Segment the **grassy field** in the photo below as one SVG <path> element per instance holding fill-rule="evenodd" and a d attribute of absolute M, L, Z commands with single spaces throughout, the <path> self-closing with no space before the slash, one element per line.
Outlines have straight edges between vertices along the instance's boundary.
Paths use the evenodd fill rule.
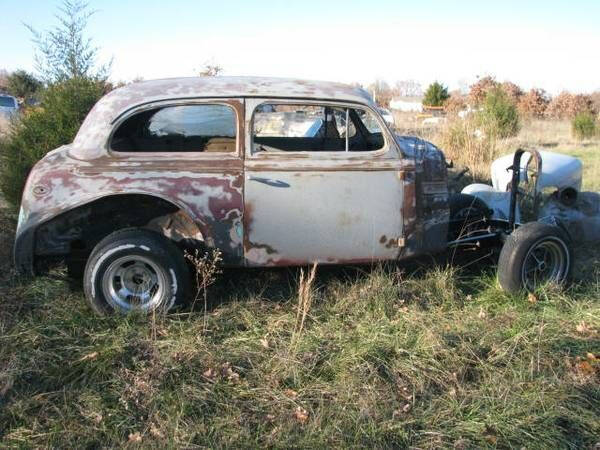
<path fill-rule="evenodd" d="M 425 259 L 406 266 L 387 265 L 362 268 L 319 268 L 312 284 L 298 269 L 226 271 L 209 291 L 209 311 L 189 305 L 166 317 L 95 317 L 77 287 L 71 288 L 61 268 L 35 281 L 16 278 L 8 264 L 16 219 L 4 210 L 0 222 L 0 447 L 26 448 L 53 447 L 290 447 L 541 448 L 593 448 L 600 440 L 600 259 L 596 248 L 576 249 L 577 263 L 574 284 L 566 291 L 547 290 L 525 298 L 505 295 L 497 285 L 493 258 L 461 259 L 461 263 Z M 600 144 L 596 142 L 573 144 L 564 131 L 544 130 L 547 123 L 530 123 L 512 143 L 544 145 L 585 158 L 585 188 L 600 189 Z"/>

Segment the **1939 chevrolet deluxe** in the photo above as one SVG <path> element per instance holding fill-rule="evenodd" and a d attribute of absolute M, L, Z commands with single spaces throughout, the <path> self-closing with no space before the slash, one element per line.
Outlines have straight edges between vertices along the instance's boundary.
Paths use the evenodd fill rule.
<path fill-rule="evenodd" d="M 565 234 L 559 226 L 533 222 L 520 226 L 516 203 L 521 177 L 520 151 L 511 167 L 513 184 L 506 189 L 508 217 L 500 217 L 476 195 L 449 195 L 446 158 L 434 145 L 418 138 L 395 135 L 379 114 L 374 102 L 365 90 L 335 83 L 263 78 L 214 77 L 146 81 L 116 89 L 100 100 L 88 115 L 73 143 L 48 153 L 32 170 L 24 190 L 14 253 L 16 266 L 23 272 L 39 272 L 49 260 L 64 259 L 71 272 L 83 274 L 85 293 L 95 311 L 167 310 L 191 290 L 189 272 L 182 252 L 186 249 L 220 249 L 225 266 L 283 266 L 313 264 L 348 264 L 400 259 L 443 251 L 449 246 L 478 243 L 488 239 L 503 245 L 499 270 L 500 283 L 508 290 L 533 289 L 541 282 L 563 282 L 568 276 L 572 259 Z"/>

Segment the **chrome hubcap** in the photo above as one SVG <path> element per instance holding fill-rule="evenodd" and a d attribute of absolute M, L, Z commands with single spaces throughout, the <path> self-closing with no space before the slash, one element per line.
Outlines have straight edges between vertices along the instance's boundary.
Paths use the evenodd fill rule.
<path fill-rule="evenodd" d="M 110 264 L 103 276 L 102 285 L 104 296 L 113 308 L 125 311 L 138 310 L 150 311 L 156 308 L 163 297 L 168 285 L 168 278 L 166 273 L 150 259 L 140 255 L 131 255 L 118 258 Z"/>
<path fill-rule="evenodd" d="M 531 291 L 542 284 L 551 282 L 558 283 L 563 281 L 567 273 L 570 262 L 568 259 L 568 252 L 564 244 L 561 240 L 554 238 L 546 238 L 539 241 L 530 248 L 523 265 L 522 272 L 522 280 L 525 287 Z"/>

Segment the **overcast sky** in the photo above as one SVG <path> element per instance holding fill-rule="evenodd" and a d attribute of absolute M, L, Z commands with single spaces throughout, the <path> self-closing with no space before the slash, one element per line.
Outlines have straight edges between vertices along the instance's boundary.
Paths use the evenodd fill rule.
<path fill-rule="evenodd" d="M 576 92 L 600 90 L 600 0 L 542 1 L 436 1 L 430 0 L 394 1 L 381 0 L 359 1 L 306 0 L 302 1 L 172 0 L 90 0 L 91 9 L 98 10 L 89 22 L 88 33 L 100 50 L 101 61 L 114 58 L 111 80 L 146 79 L 195 75 L 207 60 L 223 66 L 225 75 L 265 75 L 367 83 L 377 78 L 389 81 L 415 79 L 424 85 L 438 79 L 453 89 L 473 82 L 477 76 L 491 74 L 501 81 L 509 79 L 527 88 L 540 87 L 554 94 L 564 89 Z M 26 23 L 41 31 L 56 23 L 55 15 L 60 0 L 0 0 L 0 68 L 34 70 L 34 49 Z"/>

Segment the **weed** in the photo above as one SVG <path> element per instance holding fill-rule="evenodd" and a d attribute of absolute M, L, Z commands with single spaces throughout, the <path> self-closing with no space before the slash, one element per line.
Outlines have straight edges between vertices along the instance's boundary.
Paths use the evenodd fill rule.
<path fill-rule="evenodd" d="M 300 277 L 298 285 L 298 301 L 294 331 L 292 338 L 292 344 L 296 341 L 302 333 L 306 318 L 313 302 L 314 294 L 313 285 L 315 278 L 317 266 L 317 263 L 314 263 L 309 273 L 305 275 L 303 267 L 300 271 Z"/>
<path fill-rule="evenodd" d="M 193 254 L 187 251 L 185 252 L 184 256 L 191 264 L 194 271 L 193 275 L 197 289 L 192 304 L 192 311 L 198 299 L 202 296 L 204 303 L 204 323 L 206 328 L 206 318 L 208 303 L 208 287 L 214 283 L 218 275 L 222 273 L 220 266 L 222 261 L 221 252 L 217 249 L 200 253 L 200 250 L 196 249 Z"/>

